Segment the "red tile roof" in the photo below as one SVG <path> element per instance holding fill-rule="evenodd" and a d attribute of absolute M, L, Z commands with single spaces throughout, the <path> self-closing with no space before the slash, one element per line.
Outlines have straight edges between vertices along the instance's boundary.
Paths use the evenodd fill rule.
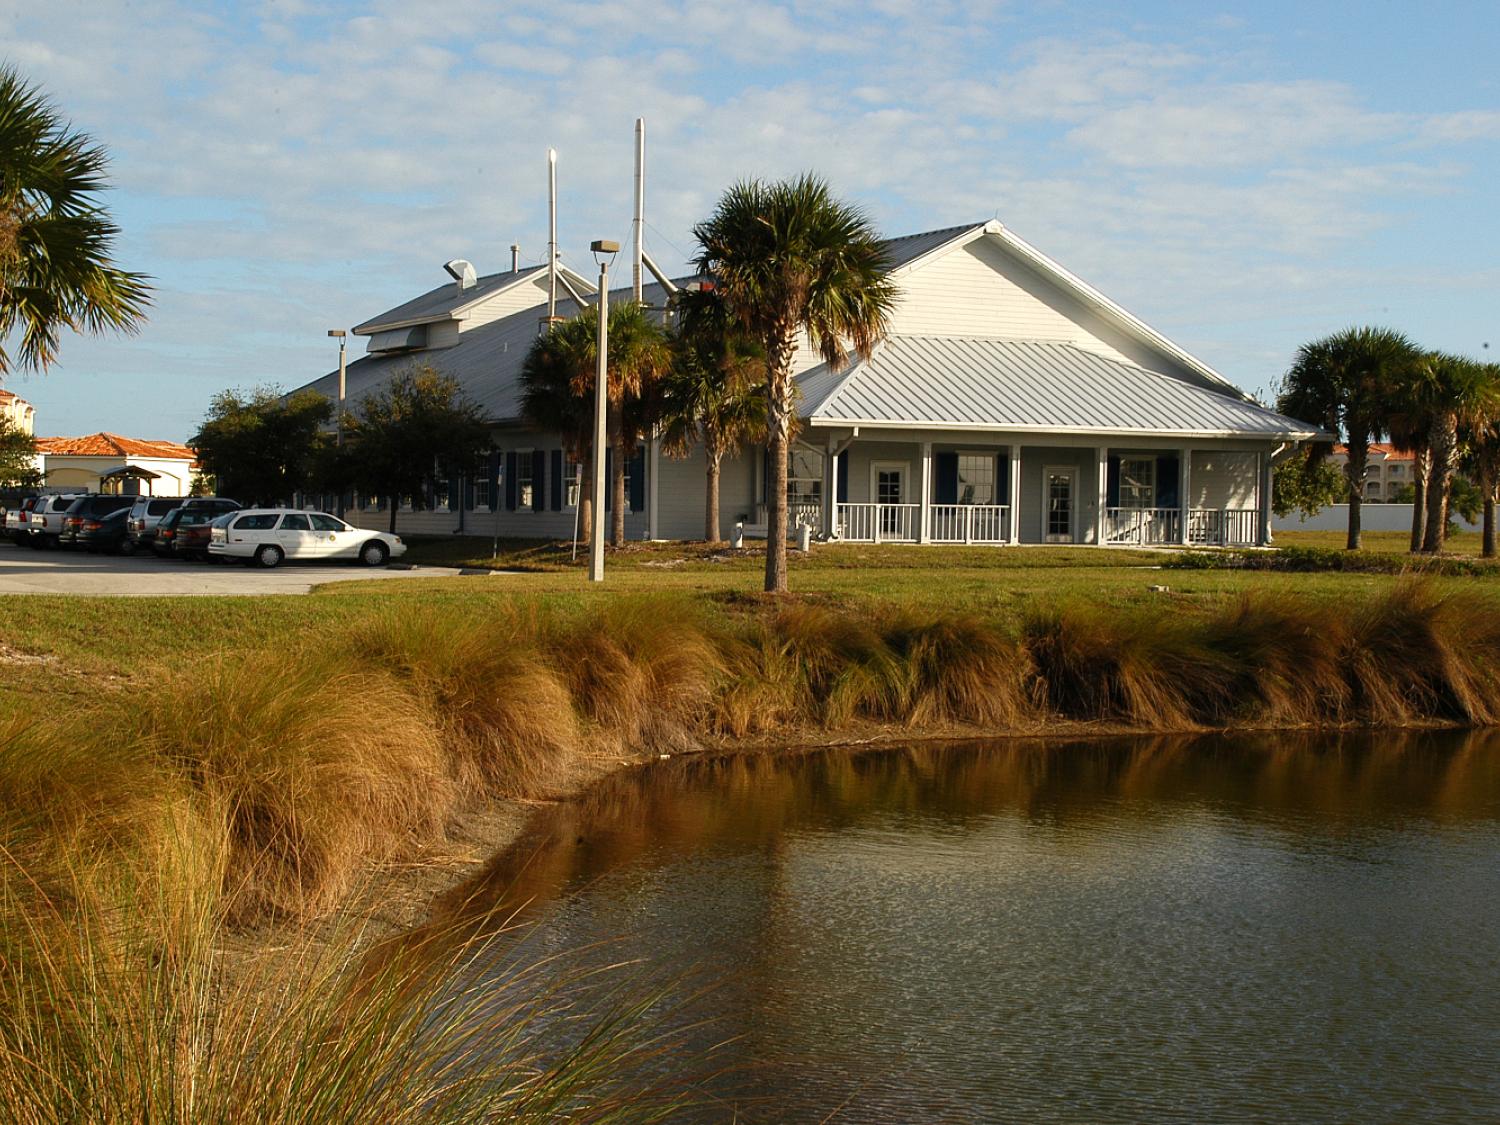
<path fill-rule="evenodd" d="M 196 461 L 196 453 L 187 446 L 168 441 L 135 439 L 105 432 L 79 437 L 38 437 L 35 442 L 39 453 L 78 456 L 157 458 Z"/>
<path fill-rule="evenodd" d="M 1414 454 L 1399 451 L 1393 446 L 1388 443 L 1370 443 L 1368 448 L 1371 455 L 1378 455 L 1389 461 L 1414 461 Z M 1333 453 L 1337 455 L 1347 455 L 1347 447 L 1342 444 L 1336 444 L 1333 448 Z"/>

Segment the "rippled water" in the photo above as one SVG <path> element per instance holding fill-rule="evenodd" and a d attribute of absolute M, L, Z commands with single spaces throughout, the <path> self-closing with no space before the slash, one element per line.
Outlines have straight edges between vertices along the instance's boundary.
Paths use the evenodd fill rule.
<path fill-rule="evenodd" d="M 703 1120 L 879 1122 L 1063 1121 L 1314 1122 L 1500 1121 L 1500 741 L 1492 736 L 1273 737 L 1066 744 L 1006 743 L 664 763 L 617 779 L 548 815 L 491 872 L 491 901 L 529 902 L 538 942 L 562 950 L 610 940 L 611 956 L 639 956 L 670 979 L 718 984 L 694 1014 L 711 1020 L 686 1054 L 732 1039 L 712 1058 L 731 1072 L 711 1084 L 723 1101 L 702 1113 Z"/>

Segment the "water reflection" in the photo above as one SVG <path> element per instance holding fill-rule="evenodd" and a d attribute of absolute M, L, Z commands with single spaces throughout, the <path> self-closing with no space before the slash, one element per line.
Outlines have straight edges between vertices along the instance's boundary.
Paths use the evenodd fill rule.
<path fill-rule="evenodd" d="M 1500 736 L 1404 734 L 1133 739 L 1067 744 L 1015 742 L 676 760 L 612 778 L 582 798 L 538 815 L 526 837 L 494 862 L 467 911 L 478 924 L 519 907 L 540 921 L 538 941 L 560 950 L 616 938 L 672 975 L 695 969 L 716 981 L 714 1038 L 730 1037 L 743 1075 L 726 1098 L 750 1094 L 738 1120 L 833 1121 L 1468 1120 L 1500 1118 L 1500 1006 L 1492 1000 L 1500 948 Z"/>

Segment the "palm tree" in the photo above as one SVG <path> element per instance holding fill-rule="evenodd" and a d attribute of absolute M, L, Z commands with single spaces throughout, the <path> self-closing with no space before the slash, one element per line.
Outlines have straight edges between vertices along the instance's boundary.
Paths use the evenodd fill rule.
<path fill-rule="evenodd" d="M 763 351 L 729 319 L 724 303 L 713 290 L 682 293 L 677 302 L 679 325 L 675 341 L 676 362 L 663 387 L 663 447 L 670 456 L 686 457 L 693 443 L 701 441 L 706 462 L 705 541 L 711 544 L 721 543 L 719 507 L 721 467 L 724 456 L 737 454 L 744 443 L 764 441 L 766 410 Z"/>
<path fill-rule="evenodd" d="M 763 346 L 766 359 L 767 440 L 770 469 L 765 590 L 776 593 L 787 590 L 787 476 L 789 448 L 795 421 L 792 372 L 801 335 L 831 366 L 842 366 L 851 353 L 867 359 L 885 332 L 897 291 L 887 279 L 884 250 L 870 220 L 856 208 L 834 198 L 824 180 L 807 174 L 775 184 L 752 180 L 736 183 L 721 197 L 713 215 L 693 229 L 700 249 L 694 264 L 712 279 L 732 319 Z"/>
<path fill-rule="evenodd" d="M 1389 329 L 1364 327 L 1348 329 L 1302 346 L 1283 381 L 1277 401 L 1278 411 L 1320 423 L 1326 430 L 1343 433 L 1349 456 L 1344 469 L 1350 486 L 1349 520 L 1346 549 L 1357 550 L 1361 544 L 1361 507 L 1369 444 L 1386 432 L 1394 394 L 1420 353 L 1404 335 Z"/>
<path fill-rule="evenodd" d="M 1462 471 L 1478 486 L 1483 502 L 1482 541 L 1482 558 L 1496 558 L 1496 510 L 1497 496 L 1500 492 L 1500 415 L 1493 415 L 1467 433 L 1461 463 Z"/>
<path fill-rule="evenodd" d="M 1438 553 L 1446 540 L 1450 483 L 1459 457 L 1459 430 L 1479 428 L 1500 409 L 1500 368 L 1465 358 L 1441 353 L 1429 353 L 1419 364 L 1419 382 L 1426 386 L 1432 413 L 1427 440 L 1432 464 L 1427 494 L 1425 530 L 1421 549 L 1425 553 Z"/>
<path fill-rule="evenodd" d="M 641 303 L 627 302 L 610 308 L 607 365 L 608 433 L 614 462 L 611 483 L 613 502 L 612 541 L 616 547 L 625 543 L 625 467 L 650 419 L 639 408 L 642 401 L 652 397 L 654 385 L 672 368 L 671 348 L 666 334 Z M 590 443 L 597 362 L 598 311 L 596 305 L 557 325 L 534 343 L 522 367 L 523 411 L 534 423 L 557 430 L 574 451 L 585 453 L 587 479 L 593 480 Z M 580 525 L 591 526 L 592 509 L 580 496 Z"/>
<path fill-rule="evenodd" d="M 1426 525 L 1426 502 L 1431 471 L 1431 454 L 1429 443 L 1433 412 L 1427 385 L 1422 376 L 1422 365 L 1419 361 L 1403 372 L 1389 402 L 1390 410 L 1387 427 L 1392 446 L 1399 452 L 1411 454 L 1413 459 L 1413 497 L 1409 549 L 1413 553 L 1420 552 Z"/>
<path fill-rule="evenodd" d="M 118 230 L 96 198 L 105 187 L 106 154 L 102 148 L 64 121 L 37 88 L 28 86 L 13 68 L 0 67 L 0 378 L 13 364 L 3 345 L 12 334 L 19 332 L 18 369 L 45 371 L 56 359 L 63 327 L 78 332 L 135 331 L 143 321 L 150 296 L 145 276 L 116 269 L 110 257 Z"/>
<path fill-rule="evenodd" d="M 570 459 L 582 463 L 583 469 L 578 505 L 580 537 L 586 543 L 591 541 L 593 496 L 592 449 L 591 437 L 593 410 L 592 386 L 597 364 L 597 313 L 558 322 L 534 341 L 524 361 L 520 374 L 522 415 L 536 428 L 558 433 Z M 575 390 L 580 381 L 586 381 L 590 389 L 580 396 Z"/>

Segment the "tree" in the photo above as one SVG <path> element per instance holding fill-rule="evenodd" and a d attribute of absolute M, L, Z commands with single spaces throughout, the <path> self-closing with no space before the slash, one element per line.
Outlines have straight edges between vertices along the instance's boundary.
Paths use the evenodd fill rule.
<path fill-rule="evenodd" d="M 201 475 L 214 477 L 224 493 L 251 504 L 272 505 L 289 501 L 294 494 L 307 488 L 320 444 L 329 438 L 322 430 L 332 416 L 333 406 L 322 394 L 304 390 L 285 398 L 273 387 L 259 387 L 250 391 L 228 390 L 215 396 L 197 434 L 188 442 L 197 453 Z"/>
<path fill-rule="evenodd" d="M 712 279 L 732 319 L 761 344 L 765 352 L 768 454 L 770 469 L 765 590 L 784 593 L 787 588 L 787 478 L 789 447 L 795 422 L 793 371 L 800 336 L 831 366 L 842 367 L 851 353 L 867 359 L 884 334 L 896 299 L 895 287 L 887 280 L 884 250 L 870 220 L 859 210 L 834 198 L 825 182 L 811 174 L 781 182 L 742 181 L 732 186 L 720 199 L 713 215 L 693 229 L 700 248 L 694 264 Z"/>
<path fill-rule="evenodd" d="M 624 544 L 626 498 L 624 470 L 652 419 L 648 406 L 657 400 L 657 385 L 671 369 L 672 355 L 668 337 L 643 304 L 627 302 L 610 307 L 608 325 L 607 387 L 607 434 L 614 461 L 610 483 L 613 512 L 611 539 L 616 547 Z M 580 448 L 591 451 L 597 359 L 598 307 L 588 307 L 573 319 L 557 325 L 534 343 L 522 368 L 523 410 L 532 422 L 560 432 L 566 444 L 571 438 Z M 580 524 L 586 512 L 580 509 Z"/>
<path fill-rule="evenodd" d="M 1343 474 L 1314 447 L 1310 447 L 1306 454 L 1290 457 L 1276 465 L 1273 474 L 1273 512 L 1283 518 L 1294 511 L 1310 516 L 1333 504 L 1344 502 L 1348 495 L 1348 484 Z"/>
<path fill-rule="evenodd" d="M 1349 484 L 1349 519 L 1346 549 L 1357 550 L 1361 544 L 1361 511 L 1369 445 L 1385 432 L 1392 409 L 1392 394 L 1420 353 L 1405 336 L 1387 328 L 1351 328 L 1302 346 L 1283 380 L 1276 405 L 1279 412 L 1320 423 L 1326 430 L 1343 434 L 1349 457 L 1344 468 Z"/>
<path fill-rule="evenodd" d="M 417 365 L 395 374 L 382 390 L 365 396 L 356 427 L 345 435 L 353 476 L 361 490 L 390 497 L 390 532 L 395 533 L 400 499 L 408 495 L 420 507 L 439 478 L 473 473 L 484 459 L 490 446 L 490 426 L 481 408 L 466 397 L 457 381 L 428 365 Z"/>
<path fill-rule="evenodd" d="M 1446 542 L 1450 484 L 1458 462 L 1460 429 L 1477 428 L 1500 410 L 1500 367 L 1442 353 L 1428 353 L 1418 365 L 1417 383 L 1425 389 L 1431 411 L 1427 445 L 1430 452 L 1431 466 L 1422 549 L 1423 553 L 1438 553 Z"/>
<path fill-rule="evenodd" d="M 1486 558 L 1496 557 L 1496 504 L 1500 494 L 1500 416 L 1487 418 L 1483 424 L 1474 428 L 1468 435 L 1462 460 L 1462 466 L 1465 473 L 1474 483 L 1481 499 L 1482 509 L 1482 556 Z"/>
<path fill-rule="evenodd" d="M 702 442 L 706 464 L 705 539 L 709 544 L 721 543 L 719 504 L 722 458 L 736 454 L 745 443 L 764 441 L 766 413 L 764 354 L 758 343 L 730 320 L 724 303 L 712 289 L 680 294 L 677 305 L 679 325 L 675 340 L 675 363 L 662 391 L 663 447 L 670 456 L 685 457 L 694 442 Z"/>
<path fill-rule="evenodd" d="M 103 149 L 64 120 L 36 87 L 27 85 L 13 68 L 0 67 L 0 377 L 12 368 L 44 371 L 56 360 L 62 328 L 78 332 L 135 331 L 143 321 L 151 299 L 145 276 L 116 268 L 111 256 L 118 229 L 96 197 L 106 186 L 107 157 Z M 14 362 L 4 345 L 16 333 L 20 339 Z"/>
<path fill-rule="evenodd" d="M 0 487 L 15 488 L 37 488 L 43 481 L 36 460 L 37 450 L 34 437 L 18 426 L 8 415 L 0 414 Z"/>

